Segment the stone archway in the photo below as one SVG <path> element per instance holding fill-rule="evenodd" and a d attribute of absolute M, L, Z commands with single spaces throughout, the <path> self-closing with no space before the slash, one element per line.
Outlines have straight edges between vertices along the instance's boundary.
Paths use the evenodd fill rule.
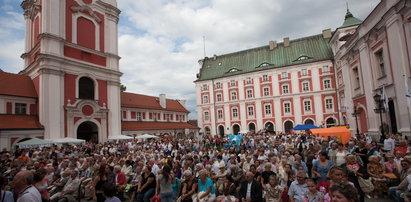
<path fill-rule="evenodd" d="M 234 124 L 233 127 L 233 133 L 234 135 L 238 135 L 240 130 L 240 126 L 238 124 Z"/>
<path fill-rule="evenodd" d="M 293 127 L 293 122 L 289 120 L 288 120 L 284 122 L 284 131 L 287 133 L 291 132 L 290 131 Z"/>
<path fill-rule="evenodd" d="M 328 118 L 327 118 L 325 123 L 327 128 L 336 126 L 336 121 L 334 117 L 330 117 Z"/>
<path fill-rule="evenodd" d="M 266 132 L 268 132 L 273 133 L 274 131 L 274 124 L 272 122 L 268 122 L 266 123 L 265 124 L 265 128 Z"/>
<path fill-rule="evenodd" d="M 255 130 L 256 128 L 255 124 L 251 122 L 251 124 L 250 122 L 248 126 L 249 130 L 250 131 L 253 133 L 257 130 Z"/>
<path fill-rule="evenodd" d="M 211 132 L 210 128 L 207 126 L 205 128 L 205 134 L 206 136 L 210 136 Z"/>
<path fill-rule="evenodd" d="M 225 130 L 223 125 L 219 125 L 221 126 L 218 126 L 218 130 L 220 137 L 224 137 L 225 133 Z"/>
<path fill-rule="evenodd" d="M 314 121 L 311 119 L 309 118 L 305 120 L 304 123 L 305 124 L 309 124 L 314 125 Z"/>
<path fill-rule="evenodd" d="M 98 143 L 98 126 L 94 123 L 90 121 L 85 121 L 78 126 L 77 131 L 77 138 L 80 139 L 86 140 L 88 142 Z"/>

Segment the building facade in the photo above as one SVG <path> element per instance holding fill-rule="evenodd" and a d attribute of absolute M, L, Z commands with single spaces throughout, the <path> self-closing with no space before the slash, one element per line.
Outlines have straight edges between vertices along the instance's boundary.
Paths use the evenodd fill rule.
<path fill-rule="evenodd" d="M 0 147 L 10 149 L 17 143 L 29 138 L 58 139 L 67 137 L 82 139 L 93 142 L 104 142 L 111 136 L 116 136 L 121 134 L 130 135 L 138 135 L 142 133 L 153 133 L 157 135 L 198 135 L 198 128 L 187 123 L 188 112 L 183 101 L 165 99 L 165 95 L 158 98 L 136 94 L 120 92 L 120 78 L 122 74 L 119 70 L 118 41 L 117 30 L 120 11 L 117 7 L 116 0 L 66 0 L 62 1 L 50 0 L 25 0 L 20 4 L 24 11 L 26 26 L 25 51 L 22 55 L 24 62 L 23 70 L 18 74 L 5 73 L 0 71 Z M 159 105 L 158 100 L 164 101 L 164 108 Z"/>
<path fill-rule="evenodd" d="M 388 129 L 389 134 L 399 132 L 409 136 L 411 123 L 410 114 L 410 104 L 407 100 L 406 86 L 410 85 L 411 55 L 411 2 L 404 0 L 382 0 L 363 22 L 357 19 L 348 11 L 343 25 L 336 30 L 330 41 L 334 53 L 338 94 L 341 110 L 340 117 L 343 123 L 349 124 L 352 131 L 366 132 L 378 138 L 381 134 L 381 129 Z M 380 127 L 383 123 L 388 127 Z"/>
<path fill-rule="evenodd" d="M 332 52 L 328 42 L 332 34 L 330 30 L 324 30 L 322 34 L 294 40 L 287 38 L 281 43 L 270 41 L 270 45 L 200 60 L 200 71 L 195 82 L 196 86 L 198 121 L 199 126 L 205 135 L 213 135 L 236 134 L 242 130 L 255 131 L 264 128 L 269 131 L 275 132 L 288 131 L 297 124 L 308 124 L 322 125 L 326 127 L 334 126 L 339 124 L 337 101 Z"/>
<path fill-rule="evenodd" d="M 125 92 L 121 92 L 122 125 L 122 131 L 124 135 L 135 136 L 146 134 L 149 134 L 161 136 L 173 136 L 178 138 L 183 137 L 189 137 L 193 138 L 198 136 L 199 128 L 188 123 L 188 116 L 189 112 L 185 107 L 185 100 L 175 100 L 166 98 L 165 94 L 162 94 L 158 97 L 144 95 Z"/>

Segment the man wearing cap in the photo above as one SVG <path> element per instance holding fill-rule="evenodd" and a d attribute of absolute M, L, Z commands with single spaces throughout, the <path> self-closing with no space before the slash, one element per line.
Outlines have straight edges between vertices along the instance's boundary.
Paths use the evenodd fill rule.
<path fill-rule="evenodd" d="M 31 171 L 23 170 L 25 171 L 21 171 L 16 174 L 13 181 L 14 187 L 16 190 L 20 190 L 17 200 L 17 202 L 41 202 L 41 196 L 38 190 L 33 185 L 32 187 L 33 179 L 33 174 Z"/>

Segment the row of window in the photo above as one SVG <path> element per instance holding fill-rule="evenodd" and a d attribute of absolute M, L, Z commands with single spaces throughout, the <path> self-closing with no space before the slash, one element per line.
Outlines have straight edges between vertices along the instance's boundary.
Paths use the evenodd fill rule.
<path fill-rule="evenodd" d="M 306 81 L 302 82 L 302 91 L 305 92 L 309 92 L 310 90 L 310 85 L 309 81 Z M 330 79 L 327 79 L 323 80 L 323 85 L 324 89 L 330 89 L 332 88 L 331 81 Z M 290 93 L 290 89 L 289 84 L 283 84 L 282 87 L 282 94 L 288 94 Z M 271 95 L 269 86 L 264 86 L 263 89 L 263 95 L 264 97 L 269 96 Z M 246 98 L 253 98 L 254 96 L 253 89 L 248 88 L 247 90 L 246 88 Z M 229 100 L 238 100 L 237 91 L 231 91 L 230 93 L 231 99 Z M 216 102 L 222 102 L 222 93 L 217 93 L 216 96 Z M 209 103 L 209 96 L 207 95 L 203 95 L 203 104 L 205 104 Z"/>
<path fill-rule="evenodd" d="M 378 79 L 386 76 L 386 72 L 384 58 L 384 54 L 383 49 L 377 50 L 379 51 L 374 52 L 374 56 L 375 70 L 376 76 Z M 353 88 L 355 89 L 359 89 L 361 86 L 360 79 L 360 75 L 359 68 L 360 67 L 356 66 L 351 69 L 351 78 L 353 78 Z M 338 75 L 338 84 L 341 85 L 343 84 L 343 76 L 340 72 Z"/>
<path fill-rule="evenodd" d="M 324 65 L 321 72 L 326 73 L 330 72 L 330 68 L 328 65 Z M 287 72 L 281 72 L 281 79 L 289 79 L 289 76 Z M 308 76 L 308 70 L 306 69 L 302 69 L 301 72 L 301 76 Z M 237 86 L 237 82 L 234 80 L 230 80 L 230 82 L 229 87 L 233 87 Z M 269 76 L 265 74 L 266 75 L 262 75 L 262 81 L 264 82 L 269 81 Z M 247 77 L 245 81 L 246 81 L 246 84 L 252 84 L 252 80 L 251 77 Z M 222 88 L 222 84 L 219 82 L 217 82 L 216 85 L 216 89 L 220 89 Z M 208 90 L 208 86 L 207 84 L 203 84 L 203 91 L 204 91 Z"/>
<path fill-rule="evenodd" d="M 139 121 L 146 119 L 146 114 L 148 114 L 148 119 L 151 120 L 158 121 L 156 120 L 161 120 L 161 115 L 160 113 L 152 112 L 131 112 L 131 119 Z M 185 115 L 164 114 L 163 114 L 163 120 L 169 121 L 174 119 L 175 116 L 176 121 L 185 121 Z M 127 112 L 125 111 L 123 111 L 123 119 L 126 119 L 127 117 Z"/>
<path fill-rule="evenodd" d="M 311 100 L 305 100 L 303 101 L 304 109 L 304 113 L 308 113 L 312 112 L 312 104 Z M 287 101 L 283 103 L 283 110 L 284 114 L 286 114 L 290 115 L 292 111 L 291 104 L 291 102 Z M 268 103 L 264 104 L 264 115 L 267 116 L 271 116 L 272 114 L 272 107 L 271 103 Z M 333 99 L 331 98 L 326 98 L 325 101 L 325 105 L 327 110 L 332 110 L 333 108 Z M 254 117 L 254 106 L 247 106 L 247 112 L 249 117 Z M 236 119 L 239 115 L 237 107 L 233 107 L 231 111 L 232 118 Z M 221 120 L 222 118 L 223 120 L 223 110 L 218 108 L 217 113 L 217 119 Z M 210 120 L 209 112 L 205 110 L 204 114 L 204 118 L 205 122 Z"/>

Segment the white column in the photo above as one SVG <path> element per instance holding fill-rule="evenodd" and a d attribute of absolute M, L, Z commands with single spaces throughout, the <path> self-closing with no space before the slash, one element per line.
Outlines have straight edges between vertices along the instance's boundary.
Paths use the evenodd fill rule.
<path fill-rule="evenodd" d="M 108 94 L 108 101 L 107 105 L 109 110 L 108 112 L 109 132 L 108 136 L 120 135 L 121 133 L 121 113 L 120 92 L 120 84 L 118 83 L 112 82 L 108 82 L 108 88 L 107 86 Z"/>

